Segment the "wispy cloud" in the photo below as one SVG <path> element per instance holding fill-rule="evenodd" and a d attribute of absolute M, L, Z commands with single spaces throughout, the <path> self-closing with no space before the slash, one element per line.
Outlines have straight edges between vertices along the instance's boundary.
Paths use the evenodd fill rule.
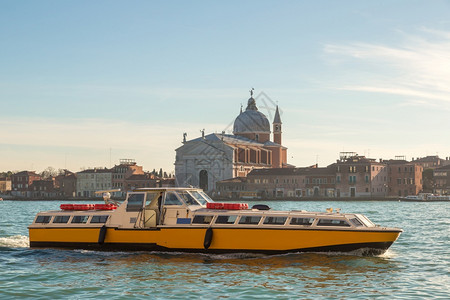
<path fill-rule="evenodd" d="M 358 64 L 356 70 L 362 74 L 354 74 L 345 82 L 341 82 L 342 86 L 337 89 L 343 90 L 390 94 L 404 97 L 404 105 L 425 105 L 436 104 L 443 105 L 448 108 L 450 101 L 450 32 L 445 32 L 424 28 L 420 30 L 420 35 L 410 35 L 403 33 L 399 33 L 401 39 L 394 45 L 389 45 L 355 42 L 347 44 L 331 44 L 325 45 L 324 50 L 328 58 L 341 67 L 345 64 L 351 64 L 352 73 L 356 71 L 354 64 Z"/>
<path fill-rule="evenodd" d="M 136 147 L 159 148 L 159 144 L 153 141 L 173 140 L 175 144 L 181 142 L 183 131 L 193 134 L 200 135 L 199 130 L 205 127 L 212 128 L 221 128 L 224 124 L 212 124 L 172 122 L 171 124 L 166 124 L 160 125 L 149 123 L 141 123 L 137 124 L 132 122 L 120 121 L 111 122 L 105 119 L 72 119 L 65 122 L 58 120 L 36 118 L 32 119 L 14 118 L 3 118 L 0 122 L 0 127 L 4 127 L 8 126 L 10 130 L 4 131 L 2 141 L 12 145 L 29 145 L 59 147 L 78 147 L 101 148 L 110 146 L 117 147 Z M 32 127 L 28 124 L 32 122 Z M 138 145 L 135 141 L 139 141 Z"/>
<path fill-rule="evenodd" d="M 173 167 L 176 148 L 182 145 L 183 132 L 187 132 L 189 139 L 199 137 L 201 128 L 221 128 L 224 124 L 204 124 L 197 122 L 188 123 L 176 122 L 160 125 L 152 123 L 135 123 L 123 121 L 112 122 L 106 119 L 72 119 L 64 121 L 39 118 L 30 119 L 5 117 L 0 120 L 0 127 L 9 129 L 2 132 L 2 138 L 0 142 L 0 156 L 10 158 L 0 162 L 0 170 L 27 168 L 41 170 L 50 164 L 57 168 L 65 167 L 63 157 L 67 157 L 67 168 L 77 171 L 80 166 L 108 166 L 108 153 L 112 150 L 112 163 L 117 163 L 120 158 L 133 158 L 146 168 L 161 167 L 170 171 Z"/>

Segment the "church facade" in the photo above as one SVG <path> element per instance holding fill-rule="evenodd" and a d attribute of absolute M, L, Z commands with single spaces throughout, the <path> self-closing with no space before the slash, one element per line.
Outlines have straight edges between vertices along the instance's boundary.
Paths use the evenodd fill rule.
<path fill-rule="evenodd" d="M 203 133 L 201 137 L 188 141 L 184 140 L 182 146 L 176 149 L 175 172 L 177 186 L 197 186 L 210 193 L 216 189 L 216 182 L 236 177 L 246 177 L 253 169 L 290 167 L 287 163 L 287 148 L 282 145 L 282 123 L 277 105 L 274 119 L 272 123 L 273 135 L 273 140 L 270 140 L 271 130 L 269 121 L 265 115 L 258 110 L 252 91 L 246 110 L 241 112 L 234 121 L 233 134 L 220 134 L 214 133 L 206 135 Z"/>

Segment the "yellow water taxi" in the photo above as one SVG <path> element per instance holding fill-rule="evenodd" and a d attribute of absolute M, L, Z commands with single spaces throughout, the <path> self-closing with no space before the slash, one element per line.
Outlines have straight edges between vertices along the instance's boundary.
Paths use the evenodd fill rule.
<path fill-rule="evenodd" d="M 271 254 L 297 252 L 339 252 L 363 249 L 369 254 L 379 254 L 386 251 L 401 233 L 402 229 L 376 226 L 365 215 L 345 213 L 329 209 L 325 212 L 310 212 L 302 210 L 282 211 L 271 210 L 267 205 L 255 205 L 250 208 L 245 203 L 219 203 L 212 200 L 199 188 L 141 188 L 128 193 L 126 199 L 121 203 L 114 202 L 105 194 L 105 204 L 62 204 L 60 210 L 39 212 L 29 227 L 30 247 L 54 247 L 111 250 L 136 250 L 220 253 L 246 252 Z"/>

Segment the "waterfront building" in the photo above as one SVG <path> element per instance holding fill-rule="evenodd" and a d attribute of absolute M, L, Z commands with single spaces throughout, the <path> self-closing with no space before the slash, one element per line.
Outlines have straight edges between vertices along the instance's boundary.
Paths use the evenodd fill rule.
<path fill-rule="evenodd" d="M 434 169 L 433 173 L 434 183 L 433 193 L 440 195 L 450 195 L 450 165 L 447 165 Z"/>
<path fill-rule="evenodd" d="M 414 157 L 411 162 L 414 163 L 421 165 L 423 168 L 423 170 L 431 169 L 435 169 L 443 166 L 450 165 L 450 158 L 448 157 L 447 156 L 445 160 L 438 157 L 440 156 L 436 155 L 434 156 L 427 156 L 422 158 L 418 158 L 414 159 Z"/>
<path fill-rule="evenodd" d="M 55 177 L 55 187 L 59 189 L 63 197 L 76 197 L 77 179 L 76 174 L 68 170 L 64 170 L 64 173 L 59 175 Z"/>
<path fill-rule="evenodd" d="M 30 189 L 31 195 L 29 195 L 33 198 L 42 199 L 55 199 L 60 196 L 61 196 L 61 191 L 60 193 L 59 189 L 55 189 L 55 178 L 52 178 L 48 179 L 34 180 L 30 186 L 29 191 Z"/>
<path fill-rule="evenodd" d="M 154 174 L 149 173 L 146 173 L 142 174 L 134 174 L 126 178 L 124 182 L 124 186 L 125 190 L 130 191 L 139 188 L 157 187 L 158 185 L 159 180 L 155 178 Z"/>
<path fill-rule="evenodd" d="M 251 198 L 261 198 L 258 194 L 253 191 L 249 193 L 247 192 L 248 186 L 247 181 L 247 177 L 235 177 L 233 178 L 227 179 L 216 182 L 216 188 L 217 192 L 216 195 L 221 198 L 228 198 L 232 199 L 241 198 L 245 198 L 248 196 Z"/>
<path fill-rule="evenodd" d="M 12 184 L 11 179 L 4 177 L 6 178 L 0 178 L 0 193 L 5 193 L 10 192 L 12 188 Z"/>
<path fill-rule="evenodd" d="M 241 111 L 233 123 L 233 135 L 223 133 L 219 134 L 215 133 L 205 135 L 204 130 L 201 137 L 187 141 L 184 134 L 183 145 L 176 149 L 175 174 L 177 185 L 182 186 L 197 186 L 210 192 L 216 189 L 216 182 L 236 177 L 246 177 L 253 169 L 268 168 L 282 168 L 291 167 L 287 162 L 287 148 L 281 145 L 282 137 L 282 124 L 278 107 L 272 124 L 273 130 L 273 141 L 270 140 L 271 131 L 269 121 L 265 115 L 258 110 L 252 91 L 245 111 Z"/>
<path fill-rule="evenodd" d="M 305 186 L 304 191 L 305 191 L 302 195 L 310 197 L 316 197 L 327 198 L 336 196 L 336 181 L 335 183 L 336 176 L 335 171 L 332 165 L 327 167 L 319 168 L 318 167 L 305 169 L 301 172 L 305 174 Z"/>
<path fill-rule="evenodd" d="M 331 166 L 335 169 L 336 183 L 336 197 L 369 197 L 386 196 L 388 192 L 388 175 L 385 163 L 378 162 L 374 159 L 366 158 L 365 156 L 361 156 L 353 152 L 340 152 L 340 158 Z"/>
<path fill-rule="evenodd" d="M 305 187 L 305 176 L 301 171 L 305 168 L 272 168 L 270 169 L 258 169 L 254 170 L 248 174 L 248 190 L 256 192 L 261 198 L 270 198 L 301 197 Z"/>
<path fill-rule="evenodd" d="M 32 192 L 31 192 L 29 188 L 33 182 L 33 181 L 42 179 L 41 178 L 41 176 L 37 174 L 33 171 L 22 171 L 11 175 L 11 181 L 12 189 L 11 194 L 12 196 L 21 197 L 31 197 Z"/>
<path fill-rule="evenodd" d="M 217 183 L 219 196 L 228 197 L 252 197 L 264 199 L 271 198 L 289 198 L 312 197 L 335 197 L 335 176 L 334 169 L 329 167 L 322 168 L 318 168 L 316 164 L 312 166 L 304 168 L 275 168 L 255 169 L 248 174 L 247 177 L 239 177 L 221 181 Z"/>
<path fill-rule="evenodd" d="M 108 190 L 112 188 L 112 177 L 113 173 L 111 169 L 102 168 L 88 169 L 77 173 L 77 190 L 76 188 L 77 197 L 100 197 L 103 195 L 96 195 L 95 192 L 101 190 Z"/>
<path fill-rule="evenodd" d="M 115 165 L 111 170 L 112 174 L 112 181 L 111 185 L 113 189 L 120 189 L 120 192 L 115 192 L 113 195 L 117 197 L 125 197 L 126 193 L 128 189 L 128 184 L 133 187 L 134 183 L 127 183 L 127 179 L 133 175 L 144 175 L 143 167 L 136 164 L 135 160 L 131 159 L 119 159 L 119 165 Z"/>
<path fill-rule="evenodd" d="M 422 178 L 423 168 L 421 164 L 414 162 L 416 161 L 410 162 L 406 161 L 403 157 L 398 157 L 393 160 L 389 160 L 383 161 L 388 165 L 389 187 L 389 191 L 388 196 L 400 196 L 404 197 L 410 195 L 416 195 L 423 190 L 423 182 Z"/>

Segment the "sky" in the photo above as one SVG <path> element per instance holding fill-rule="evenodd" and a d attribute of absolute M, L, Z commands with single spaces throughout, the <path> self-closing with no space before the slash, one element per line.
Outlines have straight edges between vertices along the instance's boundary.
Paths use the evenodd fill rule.
<path fill-rule="evenodd" d="M 288 148 L 288 163 L 300 167 L 315 164 L 325 166 L 335 162 L 341 152 L 354 152 L 374 159 L 404 156 L 408 159 L 430 155 L 450 158 L 450 1 L 407 0 L 387 1 L 139 1 L 102 1 L 70 0 L 62 1 L 0 0 L 0 171 L 43 170 L 49 167 L 77 172 L 86 168 L 115 166 L 122 159 L 133 159 L 146 170 L 160 169 L 174 171 L 175 149 L 181 146 L 184 131 L 188 140 L 199 137 L 203 128 L 206 134 L 225 131 L 229 133 L 242 105 L 246 106 L 250 89 L 254 87 L 257 106 L 272 121 L 275 107 L 279 104 L 283 126 L 283 145 Z"/>

